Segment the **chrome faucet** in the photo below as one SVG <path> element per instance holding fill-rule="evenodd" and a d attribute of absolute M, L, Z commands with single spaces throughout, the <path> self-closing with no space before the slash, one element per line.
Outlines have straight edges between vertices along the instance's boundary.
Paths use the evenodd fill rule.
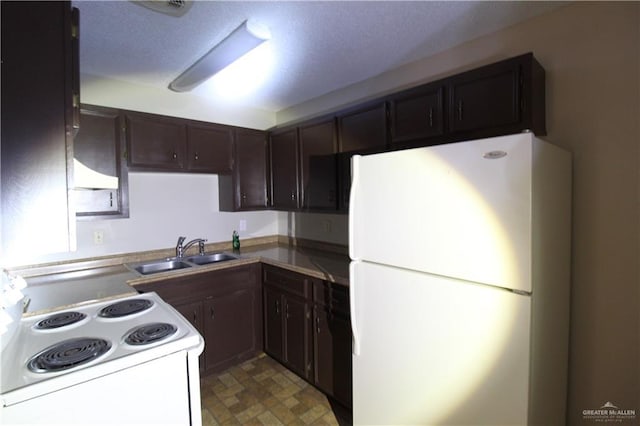
<path fill-rule="evenodd" d="M 184 240 L 187 238 L 181 235 L 178 239 L 176 247 L 176 257 L 182 258 L 185 252 L 193 245 L 197 243 L 199 246 L 199 254 L 204 256 L 205 252 L 205 248 L 204 243 L 208 240 L 199 238 L 191 240 L 183 246 Z"/>

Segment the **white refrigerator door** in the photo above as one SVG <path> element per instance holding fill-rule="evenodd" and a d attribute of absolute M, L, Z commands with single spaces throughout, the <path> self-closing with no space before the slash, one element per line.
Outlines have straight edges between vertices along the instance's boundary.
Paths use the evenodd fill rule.
<path fill-rule="evenodd" d="M 532 158 L 535 144 L 542 144 L 531 133 L 508 136 L 365 156 L 355 156 L 352 161 L 352 184 L 349 221 L 351 258 L 415 270 L 531 292 L 531 241 Z"/>
<path fill-rule="evenodd" d="M 353 419 L 355 425 L 439 425 L 527 425 L 529 358 L 530 297 L 493 287 L 357 261 L 351 263 L 350 289 L 354 343 L 353 368 Z"/>

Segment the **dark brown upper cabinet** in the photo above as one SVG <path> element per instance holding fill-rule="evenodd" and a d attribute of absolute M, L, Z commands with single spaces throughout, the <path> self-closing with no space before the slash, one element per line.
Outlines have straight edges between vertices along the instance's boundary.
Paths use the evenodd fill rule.
<path fill-rule="evenodd" d="M 337 115 L 339 148 L 339 152 L 347 152 L 369 150 L 367 149 L 386 147 L 388 139 L 387 112 L 387 104 L 383 100 L 374 102 L 341 112 Z"/>
<path fill-rule="evenodd" d="M 335 120 L 333 118 L 320 122 L 299 127 L 300 165 L 303 203 L 301 208 L 311 210 L 330 210 L 335 211 L 337 207 L 337 174 L 336 169 L 337 165 L 336 154 L 337 148 Z"/>
<path fill-rule="evenodd" d="M 233 158 L 232 154 L 233 128 L 228 126 L 213 124 L 187 124 L 187 170 L 208 173 L 212 173 L 227 174 L 232 172 L 232 164 Z"/>
<path fill-rule="evenodd" d="M 209 173 L 231 173 L 232 167 L 232 157 L 233 127 L 216 124 L 201 122 L 157 115 L 126 111 L 126 135 L 129 167 L 133 170 L 148 171 L 171 171 Z"/>
<path fill-rule="evenodd" d="M 1 179 L 2 207 L 1 218 L 2 252 L 6 254 L 24 249 L 33 255 L 69 251 L 73 245 L 75 216 L 70 200 L 71 172 L 73 155 L 74 100 L 80 98 L 73 90 L 79 86 L 72 78 L 78 75 L 72 40 L 77 31 L 73 26 L 71 2 L 17 2 L 2 1 L 1 6 L 1 117 Z"/>
<path fill-rule="evenodd" d="M 129 167 L 134 170 L 181 171 L 185 168 L 186 144 L 187 137 L 186 127 L 182 121 L 171 118 L 148 114 L 126 112 L 126 136 Z"/>
<path fill-rule="evenodd" d="M 271 207 L 277 210 L 296 210 L 300 207 L 299 198 L 298 141 L 298 128 L 294 128 L 270 134 L 270 165 L 271 187 L 272 202 Z"/>
<path fill-rule="evenodd" d="M 390 100 L 390 117 L 391 143 L 395 145 L 440 136 L 444 133 L 445 126 L 444 119 L 444 87 L 440 85 L 429 85 L 418 89 L 413 89 L 393 96 Z"/>
<path fill-rule="evenodd" d="M 448 79 L 447 84 L 449 95 L 449 131 L 464 139 L 501 135 L 529 130 L 538 135 L 546 135 L 544 111 L 545 97 L 544 70 L 530 53 L 462 73 Z"/>
<path fill-rule="evenodd" d="M 218 176 L 219 190 L 219 205 L 221 211 L 257 210 L 268 208 L 269 203 L 268 190 L 268 141 L 266 132 L 256 130 L 237 128 L 234 132 L 233 155 L 233 170 L 231 174 Z"/>
<path fill-rule="evenodd" d="M 74 138 L 74 157 L 80 164 L 76 163 L 76 168 L 74 172 L 74 196 L 77 218 L 86 219 L 129 218 L 128 193 L 128 169 L 124 154 L 126 148 L 124 132 L 124 116 L 119 110 L 89 105 L 82 105 L 80 112 L 80 118 L 82 126 Z M 105 185 L 104 179 L 98 180 L 94 179 L 95 173 L 109 178 Z M 81 168 L 89 173 L 81 173 Z"/>

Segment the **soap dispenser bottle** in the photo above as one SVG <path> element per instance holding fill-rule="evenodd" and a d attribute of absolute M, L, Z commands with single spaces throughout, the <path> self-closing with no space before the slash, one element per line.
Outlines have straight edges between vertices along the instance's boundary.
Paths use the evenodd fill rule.
<path fill-rule="evenodd" d="M 239 251 L 240 249 L 240 243 L 239 234 L 234 229 L 232 236 L 232 243 L 233 251 Z"/>

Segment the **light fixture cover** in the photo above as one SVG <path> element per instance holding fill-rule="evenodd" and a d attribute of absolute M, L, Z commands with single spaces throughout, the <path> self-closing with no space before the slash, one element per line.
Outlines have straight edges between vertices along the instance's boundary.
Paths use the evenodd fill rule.
<path fill-rule="evenodd" d="M 184 92 L 192 89 L 220 71 L 271 37 L 267 28 L 258 24 L 254 21 L 246 20 L 228 36 L 198 60 L 179 76 L 169 84 L 169 89 L 178 92 Z"/>

